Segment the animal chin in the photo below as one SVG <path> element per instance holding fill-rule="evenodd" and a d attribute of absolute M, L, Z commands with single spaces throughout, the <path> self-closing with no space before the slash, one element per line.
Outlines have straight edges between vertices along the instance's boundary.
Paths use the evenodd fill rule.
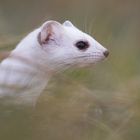
<path fill-rule="evenodd" d="M 90 55 L 86 57 L 85 56 L 84 61 L 87 63 L 93 63 L 94 64 L 101 61 L 105 59 L 106 58 L 102 55 Z"/>
<path fill-rule="evenodd" d="M 82 62 L 76 65 L 80 68 L 82 68 L 92 66 L 96 64 L 96 62 L 95 61 L 91 61 L 91 62 L 82 63 Z"/>

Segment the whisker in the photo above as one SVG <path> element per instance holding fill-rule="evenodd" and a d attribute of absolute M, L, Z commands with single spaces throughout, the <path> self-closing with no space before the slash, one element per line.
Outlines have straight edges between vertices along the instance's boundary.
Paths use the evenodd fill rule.
<path fill-rule="evenodd" d="M 89 24 L 88 28 L 89 26 L 88 30 L 89 28 L 88 32 L 91 36 L 92 35 L 93 25 L 94 19 L 92 19 L 89 23 Z"/>
<path fill-rule="evenodd" d="M 85 16 L 84 23 L 84 32 L 88 33 L 88 27 L 87 16 Z"/>

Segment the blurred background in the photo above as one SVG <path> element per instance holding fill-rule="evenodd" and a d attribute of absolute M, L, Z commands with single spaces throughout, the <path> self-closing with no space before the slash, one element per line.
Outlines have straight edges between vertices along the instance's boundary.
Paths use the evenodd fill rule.
<path fill-rule="evenodd" d="M 47 88 L 34 107 L 10 105 L 4 106 L 0 105 L 0 139 L 3 140 L 140 140 L 140 66 L 139 62 L 140 56 L 140 14 L 140 0 L 56 0 L 22 0 L 0 0 L 0 44 L 1 56 L 3 51 L 12 50 L 21 39 L 28 33 L 42 24 L 44 21 L 52 19 L 61 22 L 61 23 L 68 19 L 80 29 L 88 33 L 98 40 L 102 44 L 110 50 L 110 55 L 107 60 L 93 67 L 81 69 L 68 70 L 62 74 L 58 75 L 51 80 Z"/>

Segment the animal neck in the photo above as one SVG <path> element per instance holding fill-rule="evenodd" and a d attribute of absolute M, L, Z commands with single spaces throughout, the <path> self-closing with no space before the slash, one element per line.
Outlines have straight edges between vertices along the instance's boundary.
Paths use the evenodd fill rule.
<path fill-rule="evenodd" d="M 0 85 L 3 85 L 0 89 L 0 97 L 4 97 L 8 96 L 8 100 L 10 96 L 10 102 L 19 103 L 35 103 L 38 97 L 45 88 L 52 74 L 52 72 L 47 70 L 47 66 L 43 66 L 46 61 L 43 60 L 45 54 L 44 53 L 40 48 L 39 50 L 39 44 L 37 41 L 37 34 L 39 31 L 39 29 L 37 29 L 20 42 L 16 49 L 11 52 L 10 56 L 1 63 L 0 70 L 1 75 L 0 76 Z"/>

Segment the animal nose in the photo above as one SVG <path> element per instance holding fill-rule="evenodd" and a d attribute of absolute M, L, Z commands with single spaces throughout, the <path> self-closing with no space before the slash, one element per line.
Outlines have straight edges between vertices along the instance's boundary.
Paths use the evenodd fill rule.
<path fill-rule="evenodd" d="M 103 52 L 104 56 L 107 57 L 108 57 L 109 53 L 109 51 L 107 50 Z"/>

